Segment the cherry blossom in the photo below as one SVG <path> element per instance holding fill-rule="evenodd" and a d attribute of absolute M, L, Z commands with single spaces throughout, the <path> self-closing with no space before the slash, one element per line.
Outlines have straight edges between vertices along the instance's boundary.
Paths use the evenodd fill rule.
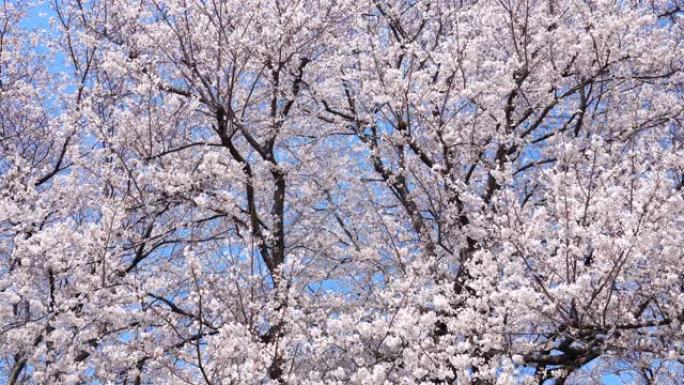
<path fill-rule="evenodd" d="M 50 0 L 49 29 L 32 28 L 27 21 L 37 3 L 3 0 L 0 17 L 0 381 L 9 384 L 403 384 L 597 384 L 608 378 L 635 384 L 677 384 L 684 381 L 684 9 L 678 1 L 548 0 L 290 0 Z"/>

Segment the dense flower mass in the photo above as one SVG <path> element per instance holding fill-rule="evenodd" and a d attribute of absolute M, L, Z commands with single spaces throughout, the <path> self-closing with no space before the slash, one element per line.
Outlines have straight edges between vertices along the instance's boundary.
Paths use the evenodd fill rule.
<path fill-rule="evenodd" d="M 679 0 L 57 0 L 42 5 L 20 0 L 0 0 L 0 384 L 386 385 L 674 384 L 684 383 L 684 7 Z"/>

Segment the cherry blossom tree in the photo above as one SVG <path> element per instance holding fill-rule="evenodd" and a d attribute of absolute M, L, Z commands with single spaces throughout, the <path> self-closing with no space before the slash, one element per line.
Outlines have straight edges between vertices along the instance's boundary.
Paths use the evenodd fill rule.
<path fill-rule="evenodd" d="M 411 1 L 401 0 L 50 0 L 50 31 L 26 26 L 31 3 L 3 0 L 0 25 L 0 381 L 9 384 L 596 384 L 607 380 L 641 384 L 677 384 L 684 380 L 684 55 L 684 5 L 679 1 L 551 0 Z"/>

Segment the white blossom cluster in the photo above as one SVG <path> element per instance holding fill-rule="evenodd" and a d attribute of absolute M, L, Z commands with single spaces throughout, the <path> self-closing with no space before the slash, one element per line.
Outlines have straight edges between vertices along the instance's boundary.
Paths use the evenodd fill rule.
<path fill-rule="evenodd" d="M 364 385 L 553 385 L 616 383 L 671 385 L 684 383 L 684 6 L 676 0 L 56 0 L 41 5 L 32 1 L 0 0 L 0 384 L 108 385 L 179 384 Z M 36 8 L 47 9 L 48 29 L 31 27 Z"/>

